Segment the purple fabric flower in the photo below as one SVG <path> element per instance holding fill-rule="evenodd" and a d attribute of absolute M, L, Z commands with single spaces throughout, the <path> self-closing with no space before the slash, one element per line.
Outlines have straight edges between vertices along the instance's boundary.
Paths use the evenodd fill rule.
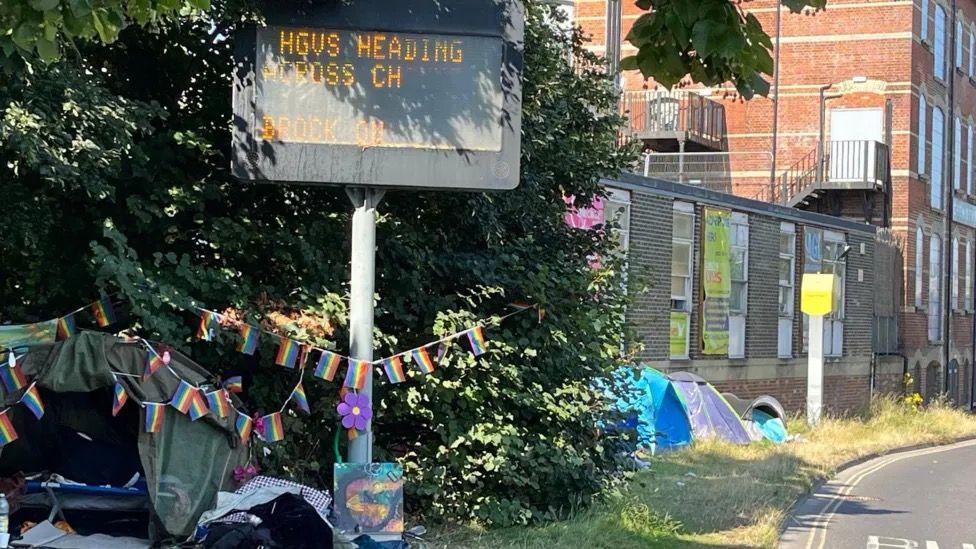
<path fill-rule="evenodd" d="M 337 407 L 337 411 L 342 417 L 342 426 L 349 429 L 355 428 L 359 430 L 364 430 L 372 415 L 369 396 L 350 392 L 346 394 L 342 401 Z"/>

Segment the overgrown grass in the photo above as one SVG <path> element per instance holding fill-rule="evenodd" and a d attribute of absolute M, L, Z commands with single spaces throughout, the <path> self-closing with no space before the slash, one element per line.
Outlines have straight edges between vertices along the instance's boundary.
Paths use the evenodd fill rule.
<path fill-rule="evenodd" d="M 938 404 L 916 412 L 890 398 L 875 400 L 869 412 L 859 417 L 825 420 L 818 429 L 809 431 L 801 418 L 790 421 L 790 433 L 801 434 L 801 441 L 776 446 L 768 443 L 738 446 L 716 441 L 698 443 L 688 450 L 656 458 L 651 468 L 636 474 L 627 484 L 606 495 L 604 502 L 570 520 L 542 526 L 485 531 L 469 528 L 438 532 L 431 540 L 432 547 L 550 548 L 555 547 L 594 548 L 771 547 L 776 544 L 779 527 L 789 507 L 818 480 L 831 476 L 836 467 L 850 460 L 915 444 L 948 442 L 958 438 L 976 435 L 976 417 Z"/>

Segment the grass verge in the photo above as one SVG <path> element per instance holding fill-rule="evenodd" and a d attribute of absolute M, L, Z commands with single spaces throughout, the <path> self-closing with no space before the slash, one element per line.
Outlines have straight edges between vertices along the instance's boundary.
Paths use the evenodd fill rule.
<path fill-rule="evenodd" d="M 890 399 L 878 399 L 863 417 L 828 419 L 811 432 L 799 418 L 790 422 L 790 433 L 800 434 L 803 440 L 778 446 L 766 443 L 738 446 L 716 441 L 697 442 L 691 449 L 655 458 L 651 469 L 639 472 L 623 486 L 606 495 L 604 502 L 566 521 L 538 526 L 483 531 L 473 527 L 440 531 L 430 539 L 430 546 L 459 548 L 480 547 L 524 549 L 563 547 L 595 548 L 774 547 L 778 537 L 778 529 L 792 503 L 819 480 L 830 477 L 837 467 L 850 460 L 912 445 L 947 442 L 976 434 L 976 417 L 938 404 L 916 412 Z"/>

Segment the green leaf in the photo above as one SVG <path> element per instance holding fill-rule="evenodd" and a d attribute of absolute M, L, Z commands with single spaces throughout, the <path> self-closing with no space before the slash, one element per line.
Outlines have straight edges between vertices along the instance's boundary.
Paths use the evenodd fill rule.
<path fill-rule="evenodd" d="M 620 70 L 626 71 L 639 70 L 638 59 L 636 55 L 632 55 L 624 57 L 620 60 Z"/>
<path fill-rule="evenodd" d="M 38 11 L 45 11 L 52 10 L 59 5 L 59 0 L 30 0 L 30 4 L 32 8 Z"/>
<path fill-rule="evenodd" d="M 40 58 L 45 62 L 49 63 L 57 60 L 60 56 L 60 50 L 56 40 L 49 40 L 45 37 L 37 40 L 35 46 Z"/>
<path fill-rule="evenodd" d="M 712 50 L 709 49 L 709 37 L 713 23 L 707 20 L 697 21 L 693 29 L 692 38 L 692 44 L 697 53 L 701 57 L 706 57 L 711 54 Z"/>

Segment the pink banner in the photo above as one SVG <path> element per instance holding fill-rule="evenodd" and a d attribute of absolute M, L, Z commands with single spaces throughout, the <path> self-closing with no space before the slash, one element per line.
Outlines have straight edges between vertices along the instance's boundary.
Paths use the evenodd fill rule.
<path fill-rule="evenodd" d="M 571 195 L 563 198 L 567 206 L 567 212 L 564 217 L 565 221 L 567 225 L 574 228 L 588 230 L 598 225 L 603 224 L 605 220 L 604 209 L 604 205 L 601 198 L 595 198 L 589 208 L 578 209 L 574 206 L 576 197 Z"/>

